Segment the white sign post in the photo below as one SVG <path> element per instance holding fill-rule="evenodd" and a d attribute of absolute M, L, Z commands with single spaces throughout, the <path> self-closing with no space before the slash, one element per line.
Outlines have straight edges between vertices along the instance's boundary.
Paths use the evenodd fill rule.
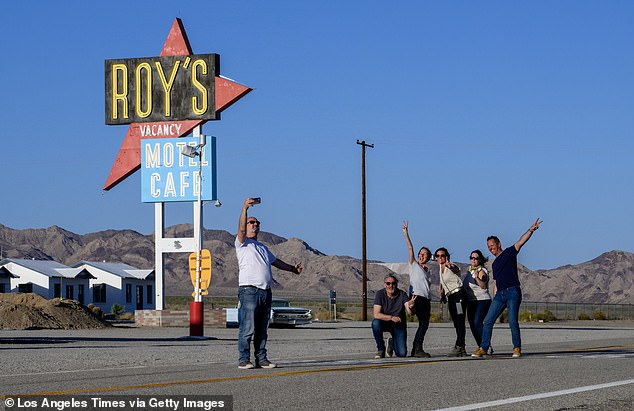
<path fill-rule="evenodd" d="M 190 335 L 202 335 L 202 300 L 200 285 L 203 218 L 203 201 L 217 201 L 216 174 L 216 138 L 211 136 L 208 143 L 199 126 L 193 129 L 193 137 L 181 138 L 142 139 L 141 145 L 142 202 L 155 202 L 155 261 L 156 283 L 156 310 L 164 310 L 164 290 L 165 280 L 163 275 L 164 253 L 183 252 L 197 252 L 196 280 L 194 305 L 190 307 Z M 164 206 L 165 202 L 184 202 L 192 201 L 194 214 L 194 238 L 165 238 L 165 229 Z M 200 327 L 193 327 L 194 316 L 196 321 L 200 320 Z"/>

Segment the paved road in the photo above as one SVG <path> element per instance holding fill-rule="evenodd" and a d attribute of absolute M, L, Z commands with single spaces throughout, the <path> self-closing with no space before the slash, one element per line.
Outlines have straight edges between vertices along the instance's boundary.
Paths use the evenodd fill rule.
<path fill-rule="evenodd" d="M 445 356 L 453 342 L 454 332 L 449 324 L 432 324 L 424 348 L 433 355 L 431 359 L 372 359 L 375 349 L 368 322 L 317 323 L 295 329 L 270 329 L 269 358 L 280 366 L 271 370 L 237 370 L 237 329 L 207 329 L 210 340 L 187 339 L 188 329 L 165 328 L 159 329 L 116 328 L 105 330 L 61 331 L 40 330 L 24 331 L 0 331 L 0 395 L 63 395 L 111 398 L 116 395 L 151 396 L 233 395 L 234 409 L 422 409 L 564 410 L 634 410 L 634 322 L 566 322 L 522 325 L 524 357 L 512 360 L 510 334 L 505 325 L 496 325 L 493 341 L 496 354 L 488 359 L 450 359 Z M 468 350 L 475 349 L 474 341 L 468 341 Z M 414 335 L 414 324 L 410 324 L 410 336 Z"/>

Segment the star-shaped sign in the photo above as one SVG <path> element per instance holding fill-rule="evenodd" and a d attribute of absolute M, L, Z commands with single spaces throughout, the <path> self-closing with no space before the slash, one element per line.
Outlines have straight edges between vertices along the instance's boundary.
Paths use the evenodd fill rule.
<path fill-rule="evenodd" d="M 104 190 L 109 190 L 139 169 L 141 165 L 140 140 L 144 138 L 171 138 L 180 137 L 188 134 L 196 127 L 205 123 L 205 120 L 184 120 L 178 121 L 140 123 L 133 123 L 129 127 L 116 159 L 112 167 L 108 178 L 104 186 Z M 216 112 L 220 113 L 252 90 L 251 88 L 244 86 L 222 77 L 218 76 L 215 79 L 215 90 Z M 168 35 L 160 56 L 176 56 L 193 54 L 181 20 L 176 18 Z"/>

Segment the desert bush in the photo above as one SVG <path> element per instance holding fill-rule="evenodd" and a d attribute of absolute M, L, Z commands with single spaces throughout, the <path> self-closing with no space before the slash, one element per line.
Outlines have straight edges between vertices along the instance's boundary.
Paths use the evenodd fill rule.
<path fill-rule="evenodd" d="M 508 323 L 508 311 L 506 308 L 498 318 L 499 322 L 502 323 Z"/>
<path fill-rule="evenodd" d="M 537 313 L 535 317 L 537 321 L 541 320 L 545 322 L 554 321 L 558 320 L 557 319 L 556 317 L 550 310 L 546 309 L 541 313 Z"/>
<path fill-rule="evenodd" d="M 545 309 L 542 313 L 534 313 L 528 310 L 525 310 L 519 313 L 519 321 L 523 322 L 544 321 L 542 322 L 556 321 L 557 319 L 555 315 L 549 310 Z"/>
<path fill-rule="evenodd" d="M 432 312 L 430 315 L 430 323 L 438 323 L 443 322 L 441 318 L 438 313 Z"/>
<path fill-rule="evenodd" d="M 606 320 L 607 318 L 607 317 L 602 311 L 598 310 L 594 310 L 592 314 L 592 319 L 597 320 Z"/>
<path fill-rule="evenodd" d="M 121 305 L 117 304 L 113 304 L 111 307 L 111 313 L 115 315 L 119 315 L 123 313 L 124 309 Z"/>
<path fill-rule="evenodd" d="M 530 322 L 535 321 L 535 315 L 534 313 L 528 310 L 524 310 L 519 313 L 519 321 L 524 322 Z"/>
<path fill-rule="evenodd" d="M 589 320 L 592 318 L 586 313 L 579 313 L 577 317 L 579 321 L 580 320 Z"/>
<path fill-rule="evenodd" d="M 316 307 L 312 309 L 311 310 L 313 320 L 326 321 L 331 320 L 331 315 L 332 315 L 329 311 L 328 305 L 324 303 L 320 304 Z M 338 308 L 337 313 L 337 317 L 339 317 L 339 314 L 340 310 Z"/>

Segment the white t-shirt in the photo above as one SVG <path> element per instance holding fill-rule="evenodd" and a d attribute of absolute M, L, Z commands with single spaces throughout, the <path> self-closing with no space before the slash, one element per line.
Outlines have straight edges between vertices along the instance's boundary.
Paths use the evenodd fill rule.
<path fill-rule="evenodd" d="M 254 286 L 261 289 L 267 289 L 271 287 L 272 279 L 271 264 L 277 259 L 268 249 L 265 245 L 255 240 L 249 238 L 245 238 L 244 243 L 240 243 L 237 236 L 235 242 L 236 251 L 239 267 L 239 286 Z"/>
<path fill-rule="evenodd" d="M 490 300 L 491 296 L 488 290 L 489 276 L 487 268 L 481 267 L 487 276 L 486 285 L 487 283 L 487 288 L 483 289 L 478 285 L 473 276 L 473 271 L 472 273 L 471 268 L 468 273 L 465 277 L 463 283 L 463 287 L 465 290 L 470 301 L 481 300 Z"/>
<path fill-rule="evenodd" d="M 414 293 L 412 294 L 429 299 L 430 297 L 430 281 L 429 272 L 424 270 L 415 260 L 412 264 L 409 264 L 408 270 L 410 278 L 410 293 Z"/>

